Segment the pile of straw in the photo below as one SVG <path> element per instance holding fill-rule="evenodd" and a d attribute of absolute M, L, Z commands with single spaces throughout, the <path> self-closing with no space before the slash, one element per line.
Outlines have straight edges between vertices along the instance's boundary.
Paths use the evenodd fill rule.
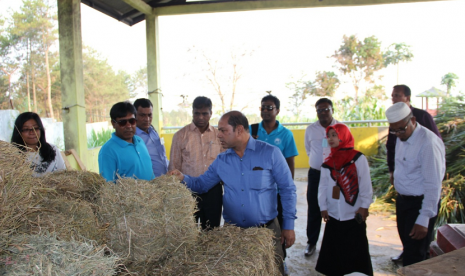
<path fill-rule="evenodd" d="M 265 228 L 254 228 L 242 229 L 235 226 L 227 225 L 207 232 L 202 232 L 198 240 L 198 244 L 185 251 L 179 251 L 166 261 L 160 268 L 155 270 L 155 275 L 188 275 L 192 276 L 215 275 L 261 275 L 266 276 L 281 275 L 275 260 L 273 234 L 272 230 Z"/>
<path fill-rule="evenodd" d="M 136 262 L 143 267 L 147 265 L 152 261 L 164 260 L 172 251 L 181 250 L 186 246 L 195 244 L 200 231 L 194 220 L 193 214 L 195 210 L 196 202 L 187 188 L 173 177 L 163 176 L 151 181 L 128 179 L 119 179 L 116 184 L 108 183 L 101 188 L 99 200 L 99 218 L 102 225 L 108 224 L 107 243 L 112 250 L 120 256 L 126 258 L 127 263 Z"/>
<path fill-rule="evenodd" d="M 17 230 L 16 233 L 37 234 L 45 232 L 54 232 L 59 239 L 67 241 L 74 240 L 82 241 L 89 240 L 96 241 L 100 243 L 104 241 L 104 231 L 99 226 L 97 218 L 90 203 L 79 200 L 71 200 L 63 196 L 59 196 L 51 199 L 44 198 L 39 205 L 34 207 L 35 212 L 27 215 L 25 220 Z"/>
<path fill-rule="evenodd" d="M 104 246 L 96 246 L 91 243 L 85 243 L 73 241 L 58 241 L 54 235 L 21 235 L 10 238 L 7 242 L 3 241 L 0 246 L 4 253 L 0 257 L 0 275 L 81 275 L 106 276 L 115 275 L 118 259 L 109 249 Z"/>
<path fill-rule="evenodd" d="M 100 175 L 96 173 L 85 171 L 70 171 L 58 171 L 53 173 L 47 174 L 40 178 L 41 183 L 45 187 L 53 188 L 60 194 L 72 199 L 82 199 L 91 202 L 96 202 L 98 193 L 100 189 L 107 181 Z"/>
<path fill-rule="evenodd" d="M 20 223 L 24 220 L 24 216 L 35 211 L 29 208 L 36 205 L 42 200 L 35 196 L 38 192 L 38 187 L 33 184 L 39 182 L 32 175 L 33 172 L 30 166 L 30 162 L 27 161 L 27 156 L 10 143 L 0 141 L 0 235 L 9 235 L 20 226 Z"/>

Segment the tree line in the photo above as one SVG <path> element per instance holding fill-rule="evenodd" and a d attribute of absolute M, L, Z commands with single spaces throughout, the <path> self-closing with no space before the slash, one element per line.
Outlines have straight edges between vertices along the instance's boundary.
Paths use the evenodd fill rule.
<path fill-rule="evenodd" d="M 58 45 L 57 12 L 56 1 L 40 0 L 23 0 L 19 10 L 0 15 L 0 109 L 17 109 L 22 112 L 27 111 L 34 111 L 42 116 L 61 120 L 61 83 Z M 108 62 L 94 49 L 84 46 L 83 53 L 84 88 L 87 118 L 89 122 L 105 120 L 108 116 L 109 110 L 115 102 L 125 100 L 135 95 L 141 88 L 140 79 L 146 77 L 146 69 L 141 69 L 132 75 L 124 71 L 115 71 Z"/>

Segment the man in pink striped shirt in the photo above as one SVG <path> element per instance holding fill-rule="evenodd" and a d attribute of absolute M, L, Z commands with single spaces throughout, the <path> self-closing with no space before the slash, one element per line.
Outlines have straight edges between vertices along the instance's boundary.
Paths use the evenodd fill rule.
<path fill-rule="evenodd" d="M 210 99 L 206 97 L 200 96 L 193 100 L 193 118 L 192 123 L 184 127 L 174 134 L 171 148 L 169 170 L 177 169 L 183 173 L 195 177 L 199 176 L 204 173 L 216 158 L 218 154 L 225 150 L 221 146 L 217 137 L 218 130 L 208 123 L 212 115 L 212 103 Z M 214 228 L 220 225 L 222 211 L 223 189 L 222 185 L 219 183 L 206 193 L 197 195 L 197 204 L 198 210 L 195 214 L 196 221 L 200 220 L 202 229 Z"/>

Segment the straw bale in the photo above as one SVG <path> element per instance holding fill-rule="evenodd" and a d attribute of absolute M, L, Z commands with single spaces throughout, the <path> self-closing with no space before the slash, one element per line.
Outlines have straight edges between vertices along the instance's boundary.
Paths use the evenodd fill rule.
<path fill-rule="evenodd" d="M 273 234 L 272 230 L 265 228 L 255 228 L 242 229 L 238 227 L 229 225 L 222 227 L 216 228 L 212 231 L 202 232 L 197 245 L 183 251 L 179 251 L 170 258 L 159 268 L 154 271 L 154 275 L 188 275 L 192 276 L 209 275 L 260 275 L 267 276 L 280 275 L 278 267 L 275 260 Z"/>
<path fill-rule="evenodd" d="M 106 276 L 115 275 L 118 260 L 117 256 L 104 246 L 96 246 L 90 242 L 64 241 L 59 241 L 54 235 L 46 234 L 44 235 L 20 235 L 14 236 L 7 241 L 1 243 L 0 246 L 3 250 L 4 254 L 0 255 L 0 275 L 81 275 Z"/>
<path fill-rule="evenodd" d="M 39 197 L 35 197 L 38 191 L 37 180 L 32 176 L 33 170 L 31 169 L 30 162 L 27 161 L 27 156 L 12 144 L 0 140 L 0 235 L 8 235 L 16 229 L 27 214 L 34 212 L 28 207 L 37 205 L 41 200 Z"/>
<path fill-rule="evenodd" d="M 54 188 L 57 192 L 57 193 L 65 196 L 69 198 L 82 199 L 93 203 L 96 202 L 98 192 L 101 186 L 103 186 L 107 181 L 100 175 L 94 172 L 84 171 L 64 170 L 46 174 L 39 179 L 44 187 Z"/>
<path fill-rule="evenodd" d="M 23 222 L 21 227 L 17 229 L 17 233 L 32 234 L 39 234 L 45 232 L 54 232 L 56 236 L 65 241 L 76 240 L 93 240 L 99 242 L 103 242 L 104 238 L 104 230 L 99 228 L 97 217 L 94 213 L 91 203 L 79 200 L 72 200 L 62 196 L 60 197 L 48 199 L 44 198 L 40 204 L 34 207 L 35 212 L 27 215 L 27 220 Z"/>
<path fill-rule="evenodd" d="M 120 256 L 125 257 L 127 262 L 136 262 L 143 267 L 151 262 L 165 258 L 169 253 L 186 246 L 195 243 L 200 231 L 193 217 L 195 211 L 196 203 L 189 190 L 172 176 L 162 176 L 150 181 L 127 179 L 119 179 L 116 184 L 108 183 L 103 186 L 100 192 L 99 205 L 99 218 L 102 224 L 108 223 L 107 244 Z"/>

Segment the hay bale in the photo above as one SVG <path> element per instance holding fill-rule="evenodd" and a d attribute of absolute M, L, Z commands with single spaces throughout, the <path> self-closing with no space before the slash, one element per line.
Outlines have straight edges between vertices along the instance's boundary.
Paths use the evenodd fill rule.
<path fill-rule="evenodd" d="M 97 218 L 92 207 L 91 203 L 79 200 L 72 200 L 62 196 L 49 199 L 45 197 L 38 206 L 34 207 L 35 212 L 28 214 L 23 222 L 21 227 L 16 230 L 17 233 L 30 234 L 40 234 L 46 232 L 54 233 L 59 238 L 66 241 L 75 240 L 81 241 L 90 240 L 96 241 L 100 243 L 104 241 L 104 229 L 100 229 Z"/>
<path fill-rule="evenodd" d="M 188 275 L 192 276 L 209 275 L 261 275 L 266 276 L 281 275 L 275 260 L 273 234 L 272 230 L 265 228 L 254 228 L 242 229 L 235 226 L 227 225 L 207 232 L 202 232 L 199 238 L 197 245 L 185 251 L 178 251 L 163 264 L 161 268 L 155 269 L 154 274 L 159 275 Z"/>
<path fill-rule="evenodd" d="M 95 203 L 97 199 L 97 195 L 100 189 L 107 181 L 100 175 L 96 173 L 87 171 L 81 171 L 65 170 L 63 171 L 59 171 L 47 174 L 40 178 L 43 187 L 54 188 L 57 192 L 57 193 L 73 199 L 82 199 L 90 202 Z"/>
<path fill-rule="evenodd" d="M 30 162 L 27 161 L 27 156 L 17 148 L 11 144 L 0 140 L 0 235 L 8 235 L 18 228 L 26 215 L 34 211 L 28 207 L 34 206 L 42 200 L 35 196 L 38 192 L 37 180 L 32 175 L 33 171 L 30 166 Z"/>
<path fill-rule="evenodd" d="M 21 235 L 15 236 L 0 245 L 4 253 L 0 257 L 0 275 L 83 275 L 104 276 L 115 275 L 118 259 L 109 249 L 104 246 L 97 247 L 93 244 L 88 242 L 64 241 L 59 241 L 54 235 Z"/>
<path fill-rule="evenodd" d="M 108 183 L 101 188 L 99 200 L 99 217 L 101 224 L 108 223 L 107 240 L 108 246 L 121 257 L 125 257 L 127 262 L 137 262 L 142 267 L 151 262 L 165 258 L 172 252 L 191 244 L 195 244 L 200 230 L 194 220 L 193 214 L 196 207 L 196 202 L 187 188 L 173 177 L 163 176 L 151 181 L 128 179 L 119 179 L 116 184 Z"/>

